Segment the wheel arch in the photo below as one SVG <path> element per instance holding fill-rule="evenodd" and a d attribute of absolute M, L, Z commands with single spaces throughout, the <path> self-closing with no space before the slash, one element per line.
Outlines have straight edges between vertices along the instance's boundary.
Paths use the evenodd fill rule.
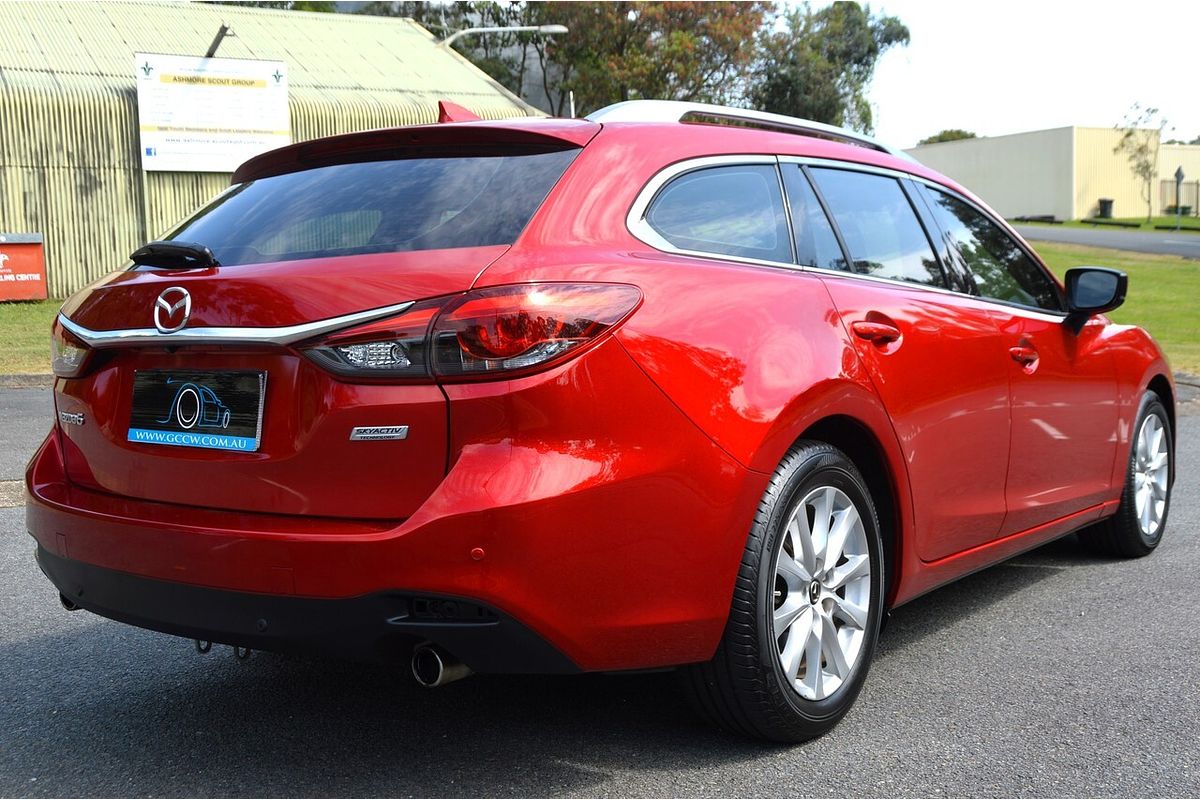
<path fill-rule="evenodd" d="M 1177 438 L 1176 411 L 1175 393 L 1171 382 L 1166 375 L 1159 373 L 1152 376 L 1147 385 L 1147 389 L 1159 395 L 1166 409 L 1171 430 L 1172 442 Z"/>
<path fill-rule="evenodd" d="M 819 441 L 833 446 L 844 452 L 862 474 L 875 505 L 879 519 L 885 563 L 885 607 L 892 605 L 899 584 L 902 564 L 902 548 L 905 540 L 906 518 L 910 519 L 907 489 L 903 471 L 894 468 L 883 439 L 865 422 L 847 414 L 831 414 L 809 425 L 796 440 Z"/>

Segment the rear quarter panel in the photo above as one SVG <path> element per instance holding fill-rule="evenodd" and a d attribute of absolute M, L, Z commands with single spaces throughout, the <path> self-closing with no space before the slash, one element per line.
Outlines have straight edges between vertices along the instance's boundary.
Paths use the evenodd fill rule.
<path fill-rule="evenodd" d="M 516 245 L 481 275 L 477 287 L 525 281 L 585 281 L 629 283 L 642 288 L 644 303 L 618 331 L 617 338 L 638 365 L 685 415 L 740 464 L 760 474 L 771 474 L 790 446 L 812 425 L 831 416 L 849 416 L 868 429 L 878 441 L 897 485 L 896 507 L 905 528 L 911 518 L 910 494 L 903 460 L 894 431 L 819 276 L 798 270 L 665 253 L 636 240 L 625 226 L 626 214 L 640 190 L 653 175 L 675 161 L 724 153 L 746 154 L 782 152 L 798 138 L 719 129 L 671 142 L 657 142 L 658 128 L 627 127 L 601 133 L 574 163 Z M 729 534 L 744 538 L 745 530 Z M 852 149 L 830 144 L 836 150 Z"/>

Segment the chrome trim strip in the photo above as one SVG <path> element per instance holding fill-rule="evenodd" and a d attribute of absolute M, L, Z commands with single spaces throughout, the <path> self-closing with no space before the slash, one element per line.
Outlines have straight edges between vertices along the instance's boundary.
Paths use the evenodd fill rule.
<path fill-rule="evenodd" d="M 712 117 L 761 123 L 792 130 L 799 135 L 810 133 L 821 134 L 868 147 L 912 163 L 919 163 L 914 156 L 900 149 L 889 146 L 872 137 L 848 129 L 800 118 L 753 110 L 690 102 L 662 100 L 636 100 L 616 103 L 598 110 L 587 116 L 588 121 L 600 123 L 682 123 L 687 114 L 702 114 Z"/>
<path fill-rule="evenodd" d="M 74 323 L 61 313 L 57 317 L 63 327 L 91 347 L 97 349 L 124 346 L 169 346 L 204 344 L 264 344 L 284 346 L 343 328 L 401 313 L 413 305 L 414 300 L 402 303 L 298 325 L 277 327 L 226 327 L 186 328 L 173 333 L 160 333 L 154 328 L 129 329 L 106 331 L 95 331 Z"/>

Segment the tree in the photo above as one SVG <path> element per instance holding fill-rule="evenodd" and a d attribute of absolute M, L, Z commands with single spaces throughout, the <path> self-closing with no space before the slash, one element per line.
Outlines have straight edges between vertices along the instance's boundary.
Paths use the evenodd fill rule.
<path fill-rule="evenodd" d="M 437 4 L 416 2 L 370 2 L 356 13 L 410 17 L 441 35 L 472 26 L 512 27 L 563 24 L 570 32 L 550 37 L 534 33 L 500 33 L 460 38 L 454 46 L 500 83 L 520 95 L 525 87 L 526 75 L 535 62 L 540 69 L 546 106 L 556 115 L 569 114 L 572 91 L 578 113 L 585 113 L 613 102 L 637 98 L 671 99 L 722 102 L 736 98 L 755 53 L 746 43 L 752 40 L 772 5 L 767 2 L 461 2 Z"/>
<path fill-rule="evenodd" d="M 1133 173 L 1142 183 L 1141 194 L 1147 208 L 1146 221 L 1150 221 L 1152 214 L 1153 185 L 1158 173 L 1158 155 L 1162 134 L 1167 128 L 1168 122 L 1161 117 L 1157 108 L 1141 106 L 1135 102 L 1122 123 L 1113 127 L 1123 135 L 1112 152 L 1126 155 Z"/>
<path fill-rule="evenodd" d="M 767 26 L 758 37 L 758 60 L 746 98 L 756 108 L 869 132 L 873 130 L 872 112 L 865 96 L 878 58 L 890 47 L 909 44 L 910 36 L 907 28 L 897 17 L 873 15 L 869 6 L 843 0 L 815 11 L 809 4 L 790 8 L 781 16 L 782 25 Z"/>
<path fill-rule="evenodd" d="M 581 114 L 614 102 L 640 98 L 717 102 L 726 102 L 740 95 L 744 77 L 755 55 L 749 46 L 772 4 L 761 2 L 721 2 L 559 2 L 529 3 L 538 24 L 565 24 L 571 33 L 541 42 L 536 49 L 548 81 L 544 87 L 553 113 L 563 114 L 570 91 L 574 93 L 576 105 Z"/>
<path fill-rule="evenodd" d="M 457 2 L 435 3 L 429 2 L 374 0 L 355 9 L 353 13 L 377 16 L 409 17 L 441 39 L 457 31 L 472 27 L 512 27 L 532 24 L 530 4 L 514 2 Z M 543 35 L 534 33 L 497 32 L 481 35 L 469 35 L 456 41 L 453 46 L 487 74 L 514 93 L 521 93 L 531 43 Z"/>
<path fill-rule="evenodd" d="M 944 129 L 938 133 L 919 141 L 917 145 L 922 145 L 978 138 L 975 133 L 960 129 Z"/>

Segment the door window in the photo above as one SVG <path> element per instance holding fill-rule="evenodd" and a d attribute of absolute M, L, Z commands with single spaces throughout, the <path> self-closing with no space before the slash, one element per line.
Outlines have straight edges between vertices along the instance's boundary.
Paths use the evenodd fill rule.
<path fill-rule="evenodd" d="M 1062 311 L 1061 297 L 1053 281 L 1016 243 L 1009 235 L 982 213 L 956 197 L 936 189 L 929 189 L 931 204 L 939 224 L 966 265 L 977 293 L 986 298 L 1053 311 Z"/>
<path fill-rule="evenodd" d="M 653 200 L 646 214 L 646 221 L 655 231 L 675 247 L 686 250 L 792 263 L 791 244 L 777 171 L 774 165 L 748 164 L 705 168 L 686 173 L 670 182 Z"/>
<path fill-rule="evenodd" d="M 897 180 L 885 176 L 837 169 L 815 168 L 810 171 L 840 230 L 854 263 L 854 271 L 878 277 L 944 288 L 946 284 L 939 262 L 908 198 Z"/>
<path fill-rule="evenodd" d="M 807 178 L 798 165 L 784 165 L 785 183 L 791 214 L 798 264 L 824 269 L 845 271 L 849 268 L 832 227 Z"/>

